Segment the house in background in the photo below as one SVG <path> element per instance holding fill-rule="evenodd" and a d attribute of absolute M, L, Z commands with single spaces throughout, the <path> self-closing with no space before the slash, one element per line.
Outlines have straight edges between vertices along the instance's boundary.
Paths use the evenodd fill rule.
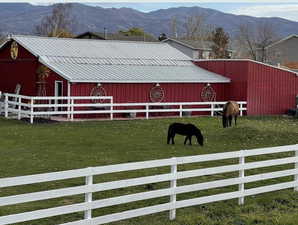
<path fill-rule="evenodd" d="M 211 45 L 212 47 L 212 42 L 210 41 L 197 40 L 193 40 L 177 39 L 169 38 L 163 41 L 169 44 L 173 47 L 184 53 L 186 55 L 195 60 L 200 59 L 213 59 L 215 58 L 212 52 Z M 231 59 L 233 51 L 229 49 L 228 51 L 230 56 Z"/>
<path fill-rule="evenodd" d="M 114 40 L 133 41 L 139 41 L 154 42 L 158 42 L 158 40 L 153 37 L 148 35 L 140 36 L 134 36 L 126 35 L 119 33 L 111 33 L 103 32 L 105 33 L 91 32 L 85 32 L 75 37 L 75 38 L 80 39 L 88 39 L 107 40 Z"/>
<path fill-rule="evenodd" d="M 298 35 L 291 35 L 287 37 L 275 42 L 270 45 L 269 45 L 263 49 L 258 49 L 257 52 L 256 57 L 257 55 L 257 60 L 260 61 L 273 65 L 275 65 L 279 66 L 293 70 L 298 70 Z"/>

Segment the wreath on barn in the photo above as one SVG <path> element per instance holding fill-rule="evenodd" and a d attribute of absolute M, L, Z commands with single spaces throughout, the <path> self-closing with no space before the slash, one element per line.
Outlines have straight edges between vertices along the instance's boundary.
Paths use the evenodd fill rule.
<path fill-rule="evenodd" d="M 201 99 L 204 101 L 208 102 L 215 101 L 216 97 L 216 93 L 214 89 L 210 86 L 210 84 L 206 86 L 202 89 L 201 94 Z"/>
<path fill-rule="evenodd" d="M 94 87 L 91 91 L 90 97 L 91 96 L 106 96 L 106 90 L 101 86 L 98 86 Z M 92 99 L 92 102 L 95 103 L 102 103 L 106 100 L 102 99 Z"/>
<path fill-rule="evenodd" d="M 164 91 L 159 85 L 157 85 L 151 89 L 150 92 L 150 101 L 155 103 L 162 102 L 165 96 Z"/>

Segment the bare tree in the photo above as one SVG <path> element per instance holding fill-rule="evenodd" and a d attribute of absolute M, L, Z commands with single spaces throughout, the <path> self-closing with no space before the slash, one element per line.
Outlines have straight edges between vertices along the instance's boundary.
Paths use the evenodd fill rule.
<path fill-rule="evenodd" d="M 203 15 L 199 15 L 195 16 L 190 16 L 186 18 L 185 26 L 186 32 L 186 39 L 194 39 L 192 40 L 199 39 L 203 39 L 206 37 L 205 28 L 205 19 Z"/>
<path fill-rule="evenodd" d="M 270 53 L 269 52 L 267 53 L 265 48 L 269 45 L 273 43 L 277 38 L 277 36 L 278 36 L 273 27 L 272 24 L 266 23 L 262 23 L 257 26 L 257 46 L 258 48 L 261 52 L 261 56 L 260 60 L 263 62 L 267 60 L 269 58 L 274 56 L 270 55 L 266 55 Z"/>
<path fill-rule="evenodd" d="M 0 45 L 2 45 L 2 44 L 5 40 L 5 36 L 1 28 L 0 29 Z"/>
<path fill-rule="evenodd" d="M 42 36 L 57 37 L 72 37 L 72 31 L 74 27 L 74 22 L 75 20 L 71 14 L 71 10 L 72 6 L 71 4 L 55 4 L 53 7 L 51 15 L 47 16 L 43 18 L 40 24 L 35 27 L 35 33 Z"/>
<path fill-rule="evenodd" d="M 171 30 L 171 37 L 178 38 L 177 22 L 177 17 L 175 16 L 173 17 L 172 17 L 170 22 Z"/>
<path fill-rule="evenodd" d="M 259 23 L 258 25 L 254 26 L 250 24 L 241 24 L 238 28 L 238 33 L 235 39 L 239 42 L 238 46 L 241 46 L 245 48 L 241 50 L 246 51 L 251 58 L 255 60 L 258 60 L 263 62 L 266 61 L 269 56 L 266 53 L 266 47 L 272 43 L 277 39 L 277 35 L 275 31 L 274 30 L 272 25 L 268 23 Z"/>

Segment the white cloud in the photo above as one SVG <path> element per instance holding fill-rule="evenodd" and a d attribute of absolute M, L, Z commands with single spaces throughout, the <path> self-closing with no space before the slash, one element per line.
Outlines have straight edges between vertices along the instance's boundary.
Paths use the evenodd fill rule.
<path fill-rule="evenodd" d="M 238 9 L 231 11 L 231 13 L 239 15 L 246 15 L 260 17 L 280 17 L 291 20 L 298 21 L 298 4 L 291 4 L 271 5 L 267 5 L 263 4 L 265 5 L 250 6 L 243 8 Z"/>

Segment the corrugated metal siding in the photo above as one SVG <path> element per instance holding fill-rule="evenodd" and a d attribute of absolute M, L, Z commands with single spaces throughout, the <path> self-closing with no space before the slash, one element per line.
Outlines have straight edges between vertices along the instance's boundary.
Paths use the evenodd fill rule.
<path fill-rule="evenodd" d="M 12 60 L 10 54 L 10 44 L 7 44 L 4 48 L 0 53 L 0 90 L 4 92 L 14 93 L 16 85 L 19 83 L 22 87 L 20 93 L 26 95 L 36 95 L 36 88 L 35 84 L 36 80 L 35 74 L 38 62 L 36 58 L 23 48 L 19 45 L 19 51 L 17 60 Z"/>
<path fill-rule="evenodd" d="M 150 84 L 116 84 L 103 84 L 102 86 L 106 91 L 108 96 L 114 96 L 114 102 L 120 103 L 133 102 L 150 102 L 149 96 L 150 90 L 156 85 Z M 185 84 L 161 84 L 161 88 L 163 88 L 165 95 L 164 102 L 183 102 L 202 101 L 201 97 L 200 97 L 202 89 L 206 84 Z M 81 95 L 90 95 L 91 91 L 96 85 L 94 84 L 85 84 L 77 83 L 72 85 L 72 95 L 76 96 Z M 217 96 L 217 100 L 221 101 L 225 99 L 225 92 L 224 87 L 226 84 L 214 84 L 210 85 L 215 89 Z"/>
<path fill-rule="evenodd" d="M 63 83 L 63 96 L 67 96 L 68 92 L 68 81 L 64 79 L 60 76 L 54 72 L 51 71 L 48 78 L 46 80 L 46 95 L 49 96 L 54 96 L 55 94 L 55 81 L 62 81 Z"/>
<path fill-rule="evenodd" d="M 275 68 L 263 65 L 257 63 L 249 62 L 248 65 L 249 65 L 248 72 L 249 70 L 248 83 L 248 94 L 247 101 L 249 102 L 248 113 L 252 115 L 285 114 L 287 110 L 291 108 L 295 108 L 295 98 L 298 93 L 298 78 L 295 74 L 285 71 L 280 70 Z"/>
<path fill-rule="evenodd" d="M 190 58 L 184 54 L 172 47 L 168 44 L 159 42 L 143 42 L 121 41 L 99 40 L 82 39 L 64 38 L 55 38 L 31 36 L 14 35 L 12 38 L 26 47 L 39 56 L 54 56 L 77 57 L 111 58 L 124 59 L 128 58 L 133 59 L 153 59 L 160 60 L 164 59 L 183 60 L 190 60 Z"/>
<path fill-rule="evenodd" d="M 224 77 L 200 68 L 192 64 L 189 66 L 153 66 L 119 65 L 106 65 L 88 64 L 56 63 L 50 63 L 50 68 L 64 75 L 72 82 L 85 82 L 96 83 L 100 82 L 111 83 L 154 83 L 159 82 L 168 83 L 184 83 L 188 82 L 195 83 L 222 83 L 229 82 L 229 79 Z"/>
<path fill-rule="evenodd" d="M 216 60 L 212 61 L 206 61 L 196 62 L 196 64 L 210 71 L 223 75 L 231 79 L 231 83 L 226 85 L 227 89 L 226 94 L 227 99 L 242 100 L 247 101 L 247 115 L 263 115 L 282 114 L 286 113 L 288 109 L 296 107 L 295 102 L 295 98 L 298 93 L 298 77 L 293 73 L 283 70 L 248 60 L 247 61 L 241 60 L 240 61 L 234 60 Z"/>
<path fill-rule="evenodd" d="M 201 67 L 213 72 L 224 76 L 231 79 L 231 83 L 227 85 L 226 86 L 226 100 L 231 100 L 246 101 L 247 97 L 247 88 L 248 66 L 248 61 L 226 61 L 220 60 L 222 61 L 200 61 L 195 63 L 200 66 L 202 66 Z"/>

